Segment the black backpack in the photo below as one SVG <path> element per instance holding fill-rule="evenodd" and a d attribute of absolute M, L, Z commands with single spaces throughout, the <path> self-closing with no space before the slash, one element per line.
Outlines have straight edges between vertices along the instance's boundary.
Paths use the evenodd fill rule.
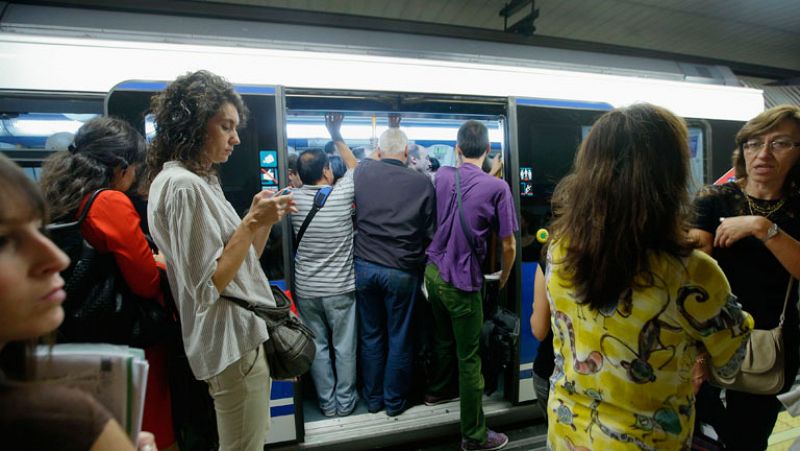
<path fill-rule="evenodd" d="M 99 189 L 93 193 L 76 221 L 49 224 L 46 228 L 51 238 L 70 258 L 70 265 L 62 273 L 67 297 L 63 305 L 65 317 L 58 333 L 58 342 L 98 342 L 128 345 L 138 347 L 146 347 L 165 339 L 171 332 L 174 324 L 164 308 L 156 300 L 141 298 L 132 293 L 119 270 L 113 255 L 109 253 L 100 253 L 85 240 L 80 231 L 80 226 L 85 219 L 95 199 L 105 189 Z"/>
<path fill-rule="evenodd" d="M 481 369 L 484 379 L 484 392 L 488 395 L 497 390 L 499 376 L 506 369 L 514 365 L 518 345 L 520 325 L 518 315 L 505 308 L 496 306 L 491 315 L 487 317 L 482 327 L 480 339 L 480 352 L 482 363 Z"/>

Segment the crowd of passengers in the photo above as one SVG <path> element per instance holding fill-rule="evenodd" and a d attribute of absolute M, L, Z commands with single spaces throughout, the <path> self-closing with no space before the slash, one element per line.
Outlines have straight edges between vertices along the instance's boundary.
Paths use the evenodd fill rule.
<path fill-rule="evenodd" d="M 261 345 L 270 338 L 264 321 L 229 299 L 276 305 L 260 260 L 273 226 L 287 217 L 296 235 L 293 299 L 303 322 L 314 331 L 317 354 L 310 371 L 322 414 L 329 417 L 350 415 L 361 401 L 369 412 L 397 416 L 411 407 L 415 337 L 432 334 L 432 355 L 424 402 L 427 406 L 459 401 L 462 450 L 494 450 L 507 446 L 507 435 L 488 429 L 481 404 L 484 388 L 479 351 L 484 308 L 481 290 L 493 236 L 500 242 L 500 288 L 507 284 L 516 256 L 517 211 L 498 159 L 485 171 L 491 144 L 484 124 L 466 120 L 455 137 L 459 166 L 433 169 L 424 149 L 409 142 L 394 114 L 370 155 L 358 159 L 341 134 L 342 114 L 325 114 L 331 148 L 305 150 L 290 158 L 290 192 L 258 192 L 242 218 L 225 198 L 217 173 L 240 142 L 238 132 L 249 111 L 229 82 L 205 70 L 180 76 L 151 100 L 158 132 L 150 145 L 126 122 L 112 118 L 95 118 L 81 127 L 67 150 L 55 154 L 44 164 L 39 188 L 12 163 L 0 155 L 0 433 L 22 449 L 119 449 L 135 447 L 115 421 L 90 395 L 35 380 L 31 352 L 39 337 L 54 333 L 64 318 L 61 272 L 69 260 L 39 229 L 49 221 L 74 218 L 95 190 L 103 188 L 80 231 L 99 252 L 112 253 L 127 284 L 138 296 L 163 300 L 161 278 L 166 277 L 177 309 L 185 355 L 195 379 L 206 382 L 215 412 L 221 450 L 262 450 L 269 429 L 270 371 Z M 579 148 L 572 170 L 557 186 L 552 201 L 551 237 L 540 257 L 535 279 L 531 329 L 541 342 L 534 367 L 535 393 L 548 422 L 548 449 L 691 449 L 696 418 L 713 425 L 725 449 L 764 450 L 781 406 L 776 397 L 726 390 L 723 404 L 719 389 L 709 384 L 711 369 L 726 377 L 739 371 L 750 331 L 783 325 L 785 392 L 791 388 L 800 362 L 796 278 L 800 268 L 800 107 L 780 106 L 765 111 L 741 127 L 733 154 L 736 181 L 704 188 L 690 201 L 688 134 L 685 123 L 667 110 L 645 103 L 612 110 L 599 118 Z M 150 366 L 139 450 L 178 449 L 167 371 L 170 364 L 165 343 L 144 349 Z M 157 252 L 150 249 L 129 191 L 147 197 L 146 218 Z M 414 315 L 416 303 L 427 303 L 433 320 L 425 331 Z M 323 193 L 323 208 L 308 216 Z"/>

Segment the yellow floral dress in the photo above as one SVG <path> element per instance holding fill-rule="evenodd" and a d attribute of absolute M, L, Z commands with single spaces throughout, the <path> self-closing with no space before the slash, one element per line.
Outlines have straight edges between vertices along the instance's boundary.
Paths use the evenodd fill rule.
<path fill-rule="evenodd" d="M 613 308 L 595 311 L 578 303 L 563 264 L 564 247 L 556 241 L 549 249 L 546 282 L 554 336 L 555 370 L 550 380 L 548 448 L 554 450 L 689 449 L 694 425 L 694 398 L 691 382 L 691 370 L 701 345 L 707 350 L 715 367 L 725 374 L 735 373 L 740 366 L 753 321 L 737 302 L 722 271 L 711 257 L 697 251 L 682 259 L 662 254 L 652 255 L 649 262 L 656 282 L 650 286 L 626 290 Z"/>

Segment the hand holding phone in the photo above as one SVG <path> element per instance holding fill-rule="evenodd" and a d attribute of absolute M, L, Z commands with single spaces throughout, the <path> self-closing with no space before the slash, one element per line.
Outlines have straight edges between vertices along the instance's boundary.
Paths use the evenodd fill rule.
<path fill-rule="evenodd" d="M 276 197 L 286 195 L 291 193 L 291 187 L 286 187 L 273 193 L 270 197 Z"/>

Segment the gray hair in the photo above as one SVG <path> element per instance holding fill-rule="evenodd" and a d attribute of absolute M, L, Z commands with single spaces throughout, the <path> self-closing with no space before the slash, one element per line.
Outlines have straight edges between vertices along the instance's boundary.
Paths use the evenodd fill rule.
<path fill-rule="evenodd" d="M 389 128 L 380 135 L 378 146 L 382 153 L 392 155 L 403 154 L 408 146 L 408 139 L 405 133 L 398 128 Z"/>

